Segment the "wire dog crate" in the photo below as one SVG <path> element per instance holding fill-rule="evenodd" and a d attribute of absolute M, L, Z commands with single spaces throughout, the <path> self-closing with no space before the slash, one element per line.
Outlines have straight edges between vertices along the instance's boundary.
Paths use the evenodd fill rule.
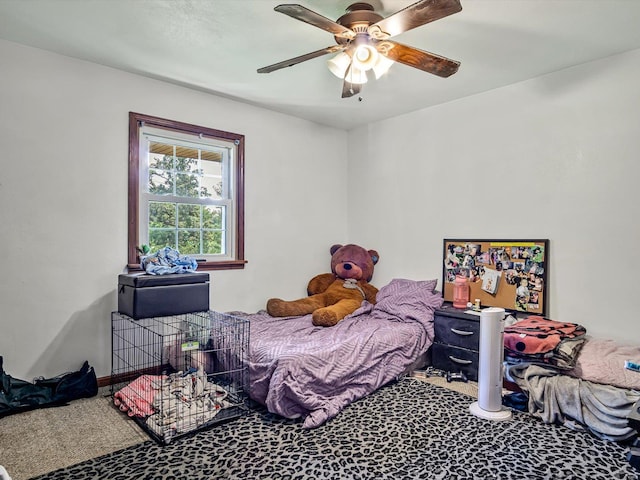
<path fill-rule="evenodd" d="M 112 312 L 112 359 L 111 392 L 115 405 L 137 421 L 148 434 L 161 444 L 168 444 L 172 439 L 249 413 L 249 378 L 247 362 L 249 334 L 249 320 L 213 311 L 209 311 L 135 320 L 119 312 Z"/>

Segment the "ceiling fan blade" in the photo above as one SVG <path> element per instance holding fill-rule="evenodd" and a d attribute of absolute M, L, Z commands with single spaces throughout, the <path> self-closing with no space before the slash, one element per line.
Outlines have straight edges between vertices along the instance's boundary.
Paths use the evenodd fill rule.
<path fill-rule="evenodd" d="M 256 71 L 259 73 L 269 73 L 286 67 L 290 67 L 311 59 L 324 55 L 338 52 L 345 49 L 347 45 L 335 45 L 303 55 L 279 62 L 275 64 L 260 68 Z"/>
<path fill-rule="evenodd" d="M 357 94 L 361 91 L 362 87 L 362 83 L 353 83 L 346 79 L 353 80 L 352 76 L 353 60 L 347 68 L 345 72 L 344 77 L 342 92 L 342 98 L 347 98 Z"/>
<path fill-rule="evenodd" d="M 355 38 L 355 32 L 303 6 L 296 4 L 282 4 L 275 7 L 274 10 L 287 15 L 291 17 L 304 22 L 322 29 L 331 33 L 335 36 L 342 38 L 349 39 Z"/>
<path fill-rule="evenodd" d="M 357 94 L 360 93 L 362 86 L 361 84 L 357 84 L 351 83 L 349 82 L 345 79 L 343 83 L 342 94 L 341 98 L 347 98 Z"/>
<path fill-rule="evenodd" d="M 421 0 L 377 22 L 369 27 L 369 33 L 373 38 L 382 39 L 391 37 L 458 12 L 463 10 L 459 0 Z"/>
<path fill-rule="evenodd" d="M 394 61 L 413 67 L 438 76 L 446 78 L 456 73 L 461 63 L 441 56 L 412 47 L 388 40 L 384 40 L 375 46 L 381 54 Z"/>

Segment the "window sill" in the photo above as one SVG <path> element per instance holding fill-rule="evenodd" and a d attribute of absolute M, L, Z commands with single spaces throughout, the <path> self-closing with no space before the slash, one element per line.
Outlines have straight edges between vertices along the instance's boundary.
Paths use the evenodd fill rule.
<path fill-rule="evenodd" d="M 243 269 L 247 261 L 245 260 L 232 260 L 234 261 L 214 262 L 198 262 L 198 266 L 197 271 L 211 271 L 220 270 Z M 139 264 L 128 264 L 127 267 L 128 273 L 144 272 L 143 271 Z"/>

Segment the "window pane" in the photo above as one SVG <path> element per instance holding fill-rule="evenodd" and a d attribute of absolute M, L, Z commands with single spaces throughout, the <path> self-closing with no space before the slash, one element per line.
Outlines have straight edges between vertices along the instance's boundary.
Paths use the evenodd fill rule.
<path fill-rule="evenodd" d="M 173 190 L 174 176 L 170 171 L 154 169 L 149 169 L 149 176 L 148 191 L 153 194 L 165 195 L 169 195 L 173 194 Z"/>
<path fill-rule="evenodd" d="M 222 214 L 223 207 L 203 206 L 203 228 L 210 229 L 222 229 Z"/>
<path fill-rule="evenodd" d="M 200 228 L 200 214 L 201 208 L 199 205 L 181 204 L 178 207 L 178 228 Z"/>
<path fill-rule="evenodd" d="M 202 174 L 207 175 L 222 177 L 222 163 L 219 161 L 210 161 L 202 160 Z M 204 155 L 209 152 L 203 152 L 203 158 L 204 160 Z"/>
<path fill-rule="evenodd" d="M 167 246 L 174 248 L 176 248 L 175 243 L 175 230 L 157 229 L 153 229 L 149 228 L 149 241 L 150 251 L 153 253 Z"/>
<path fill-rule="evenodd" d="M 200 232 L 192 230 L 178 230 L 178 250 L 182 255 L 196 254 L 200 254 Z"/>
<path fill-rule="evenodd" d="M 150 142 L 149 147 L 149 168 L 160 168 L 170 170 L 173 168 L 173 162 L 174 150 L 172 145 L 165 144 L 154 142 Z"/>
<path fill-rule="evenodd" d="M 200 190 L 201 197 L 205 198 L 222 199 L 222 181 L 220 177 L 213 177 L 205 176 L 201 178 L 201 192 Z"/>
<path fill-rule="evenodd" d="M 224 253 L 222 250 L 222 231 L 203 231 L 203 254 L 220 254 Z"/>
<path fill-rule="evenodd" d="M 176 220 L 175 218 L 176 204 L 172 203 L 158 202 L 149 202 L 149 228 L 175 228 Z"/>
<path fill-rule="evenodd" d="M 178 172 L 184 172 L 188 173 L 197 172 L 198 168 L 198 163 L 197 150 L 189 149 L 185 149 L 180 147 L 176 147 L 177 153 L 175 165 Z M 179 155 L 179 151 L 190 150 L 189 154 L 190 153 L 195 154 L 195 157 L 191 156 L 183 156 Z"/>
<path fill-rule="evenodd" d="M 198 177 L 194 175 L 181 173 L 176 175 L 176 194 L 183 197 L 198 198 L 199 196 L 199 192 Z"/>

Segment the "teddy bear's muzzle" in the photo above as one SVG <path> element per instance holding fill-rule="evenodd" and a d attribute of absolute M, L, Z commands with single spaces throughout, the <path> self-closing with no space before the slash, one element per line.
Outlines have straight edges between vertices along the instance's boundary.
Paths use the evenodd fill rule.
<path fill-rule="evenodd" d="M 361 279 L 363 273 L 361 268 L 356 264 L 349 262 L 344 262 L 336 265 L 335 272 L 337 276 L 344 279 L 353 278 L 357 279 Z"/>

